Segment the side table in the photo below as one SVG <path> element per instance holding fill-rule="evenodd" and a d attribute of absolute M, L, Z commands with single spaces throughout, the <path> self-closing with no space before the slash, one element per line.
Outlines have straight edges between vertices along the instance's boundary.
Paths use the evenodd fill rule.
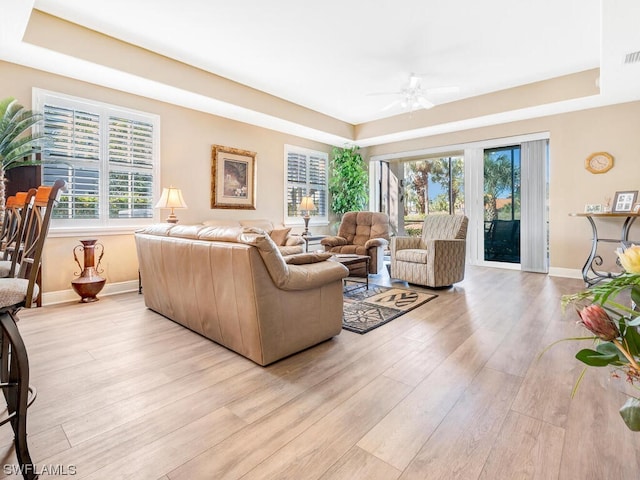
<path fill-rule="evenodd" d="M 348 254 L 335 254 L 327 260 L 340 263 L 347 267 L 349 271 L 349 276 L 344 279 L 344 286 L 346 287 L 346 282 L 349 280 L 359 284 L 359 285 L 347 291 L 352 291 L 359 288 L 364 288 L 369 289 L 369 273 L 368 275 L 369 267 L 370 257 L 366 255 Z M 365 281 L 356 281 L 352 278 L 361 278 Z M 346 289 L 343 291 L 347 292 Z"/>
<path fill-rule="evenodd" d="M 300 235 L 300 236 L 305 242 L 305 252 L 309 252 L 309 246 L 311 243 L 315 244 L 319 244 L 320 240 L 321 240 L 327 236 L 325 235 Z"/>

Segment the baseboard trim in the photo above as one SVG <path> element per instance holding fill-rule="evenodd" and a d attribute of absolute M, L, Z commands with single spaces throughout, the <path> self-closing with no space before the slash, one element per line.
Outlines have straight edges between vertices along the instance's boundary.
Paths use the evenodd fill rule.
<path fill-rule="evenodd" d="M 72 289 L 42 293 L 42 305 L 53 305 L 62 303 L 75 302 L 79 302 L 79 296 Z M 138 280 L 125 281 L 127 282 L 110 283 L 106 284 L 102 291 L 100 292 L 99 297 L 103 296 L 107 296 L 130 292 L 134 291 L 138 291 Z"/>
<path fill-rule="evenodd" d="M 583 279 L 581 270 L 564 268 L 556 267 L 549 267 L 549 276 L 553 276 L 578 279 Z"/>

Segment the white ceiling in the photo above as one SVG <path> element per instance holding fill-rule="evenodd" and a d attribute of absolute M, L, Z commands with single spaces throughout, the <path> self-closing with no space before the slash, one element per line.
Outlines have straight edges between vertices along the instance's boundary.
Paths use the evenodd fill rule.
<path fill-rule="evenodd" d="M 434 95 L 429 99 L 438 104 L 598 67 L 602 78 L 614 86 L 609 100 L 567 102 L 554 110 L 548 106 L 527 112 L 515 112 L 512 119 L 640 98 L 638 67 L 631 78 L 621 69 L 620 52 L 640 50 L 637 22 L 640 1 L 629 0 L 563 0 L 447 0 L 325 0 L 317 3 L 298 0 L 108 0 L 2 0 L 4 21 L 0 30 L 0 59 L 108 85 L 105 74 L 97 68 L 81 73 L 82 64 L 69 62 L 51 52 L 22 43 L 22 35 L 32 7 L 108 35 L 189 64 L 355 125 L 404 112 L 401 106 L 383 110 L 398 97 L 370 93 L 398 91 L 407 84 L 411 72 L 423 75 L 423 87 L 459 86 L 459 93 Z M 433 126 L 429 132 L 423 129 L 369 141 L 369 145 L 462 127 L 457 124 Z M 113 88 L 136 84 L 137 92 L 150 88 L 124 77 L 113 80 Z M 209 111 L 241 120 L 247 112 L 217 112 L 212 98 Z M 504 116 L 482 121 L 473 118 L 469 126 L 509 120 Z M 258 119 L 247 114 L 247 122 L 264 125 L 270 119 Z M 318 132 L 306 132 L 306 137 L 324 140 Z M 190 104 L 203 104 L 203 99 L 193 99 Z M 281 129 L 294 131 L 284 124 Z"/>
<path fill-rule="evenodd" d="M 462 0 L 326 0 L 319 2 L 292 0 L 180 0 L 35 0 L 38 9 L 167 56 L 353 124 L 402 113 L 400 106 L 383 111 L 396 97 L 369 93 L 398 91 L 405 85 L 411 72 L 424 75 L 423 87 L 457 86 L 460 91 L 454 95 L 433 95 L 432 101 L 440 103 L 598 67 L 600 59 L 600 0 L 537 0 L 533 1 L 489 0 L 478 1 Z"/>

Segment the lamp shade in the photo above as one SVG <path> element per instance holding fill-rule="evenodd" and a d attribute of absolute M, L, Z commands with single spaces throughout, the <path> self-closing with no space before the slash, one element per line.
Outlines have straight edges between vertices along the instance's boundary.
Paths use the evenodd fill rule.
<path fill-rule="evenodd" d="M 312 197 L 303 197 L 299 205 L 299 210 L 306 211 L 311 211 L 316 209 L 315 205 L 314 205 Z"/>
<path fill-rule="evenodd" d="M 171 186 L 167 188 L 164 188 L 160 199 L 155 206 L 155 208 L 188 208 L 182 196 L 181 190 L 177 188 Z"/>

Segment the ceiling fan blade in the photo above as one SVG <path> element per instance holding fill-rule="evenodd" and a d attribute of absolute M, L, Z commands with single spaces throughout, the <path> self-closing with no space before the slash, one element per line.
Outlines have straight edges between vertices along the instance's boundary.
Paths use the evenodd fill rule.
<path fill-rule="evenodd" d="M 436 87 L 424 89 L 431 95 L 454 93 L 458 93 L 460 91 L 460 87 L 456 86 L 442 86 L 440 87 Z"/>
<path fill-rule="evenodd" d="M 400 104 L 401 104 L 402 101 L 400 100 L 396 100 L 382 108 L 381 111 L 387 111 Z"/>
<path fill-rule="evenodd" d="M 428 109 L 432 108 L 436 105 L 435 104 L 431 102 L 424 97 L 419 97 L 418 96 L 417 101 L 421 108 Z"/>
<path fill-rule="evenodd" d="M 393 92 L 379 92 L 367 93 L 366 96 L 372 96 L 391 95 L 396 95 L 404 93 L 399 91 L 395 91 Z"/>

